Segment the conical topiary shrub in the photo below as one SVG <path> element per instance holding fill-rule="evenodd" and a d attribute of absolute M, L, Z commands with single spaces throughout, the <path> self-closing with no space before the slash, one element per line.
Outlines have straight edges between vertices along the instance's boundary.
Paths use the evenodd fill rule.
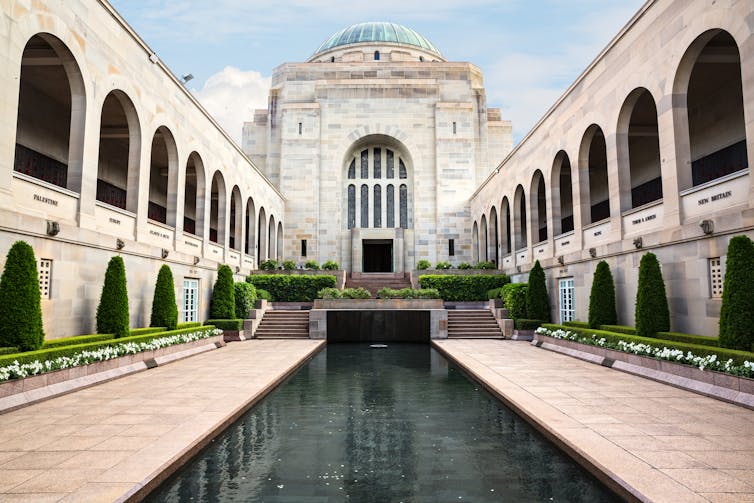
<path fill-rule="evenodd" d="M 150 326 L 155 327 L 165 327 L 169 330 L 175 330 L 178 320 L 178 310 L 176 302 L 174 282 L 172 273 L 168 265 L 164 264 L 160 268 L 157 279 L 155 289 L 152 306 Z"/>
<path fill-rule="evenodd" d="M 114 334 L 116 338 L 127 337 L 129 333 L 129 313 L 128 296 L 126 282 L 125 266 L 121 256 L 113 256 L 108 264 L 105 279 L 96 315 L 97 329 L 98 334 Z"/>
<path fill-rule="evenodd" d="M 637 335 L 645 337 L 655 337 L 657 332 L 670 331 L 670 318 L 664 282 L 661 272 L 660 265 L 655 254 L 647 253 L 641 258 L 639 272 L 638 289 L 635 308 L 635 323 Z"/>
<path fill-rule="evenodd" d="M 235 319 L 235 302 L 233 273 L 228 265 L 221 265 L 218 270 L 218 276 L 214 286 L 211 304 L 211 319 Z"/>
<path fill-rule="evenodd" d="M 750 351 L 754 342 L 754 243 L 746 236 L 736 236 L 730 241 L 727 253 L 726 264 L 721 311 L 719 323 L 719 342 L 722 347 Z"/>
<path fill-rule="evenodd" d="M 617 324 L 617 316 L 615 302 L 615 290 L 613 278 L 608 264 L 604 261 L 600 261 L 597 265 L 594 276 L 590 296 L 588 322 L 590 328 L 598 328 L 602 325 L 613 325 Z"/>
<path fill-rule="evenodd" d="M 39 349 L 43 345 L 44 337 L 40 299 L 40 288 L 35 256 L 32 248 L 28 243 L 21 241 L 16 241 L 9 251 L 2 276 L 0 280 L 0 347 L 16 347 L 20 350 L 26 351 Z"/>
<path fill-rule="evenodd" d="M 526 306 L 527 316 L 531 319 L 549 323 L 550 321 L 550 313 L 549 300 L 546 287 L 546 280 L 544 272 L 538 260 L 537 260 L 530 272 L 526 297 Z"/>

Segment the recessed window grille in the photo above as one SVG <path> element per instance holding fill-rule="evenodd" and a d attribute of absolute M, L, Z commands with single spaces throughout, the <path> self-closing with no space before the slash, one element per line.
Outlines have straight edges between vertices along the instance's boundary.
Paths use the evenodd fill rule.
<path fill-rule="evenodd" d="M 724 275 L 722 262 L 720 256 L 715 258 L 710 258 L 709 261 L 710 292 L 712 298 L 721 298 L 723 293 Z"/>
<path fill-rule="evenodd" d="M 52 260 L 41 258 L 38 263 L 38 276 L 41 299 L 51 299 L 51 280 Z"/>

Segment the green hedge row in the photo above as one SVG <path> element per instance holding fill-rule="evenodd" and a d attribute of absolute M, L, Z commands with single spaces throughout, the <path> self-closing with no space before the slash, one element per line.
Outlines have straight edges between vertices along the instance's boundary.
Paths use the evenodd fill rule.
<path fill-rule="evenodd" d="M 206 325 L 212 325 L 222 330 L 228 330 L 239 331 L 243 329 L 243 319 L 216 319 L 212 320 L 207 320 Z"/>
<path fill-rule="evenodd" d="M 594 327 L 601 330 L 632 335 L 637 335 L 636 329 L 630 326 L 616 325 L 609 325 L 603 324 L 598 327 Z"/>
<path fill-rule="evenodd" d="M 178 323 L 176 329 L 193 328 L 202 326 L 202 322 L 186 322 L 182 323 Z"/>
<path fill-rule="evenodd" d="M 518 330 L 535 330 L 543 325 L 541 320 L 519 318 L 514 320 L 514 328 Z"/>
<path fill-rule="evenodd" d="M 112 340 L 116 337 L 112 334 L 95 334 L 91 335 L 84 335 L 50 340 L 45 342 L 42 349 L 48 349 L 58 347 L 104 341 Z M 147 335 L 145 334 L 133 334 L 136 335 Z"/>
<path fill-rule="evenodd" d="M 324 288 L 333 288 L 337 285 L 335 276 L 325 275 L 320 276 L 298 275 L 275 275 L 251 275 L 247 277 L 247 281 L 255 286 L 259 294 L 259 289 L 268 291 L 274 301 L 285 302 L 309 302 L 317 298 L 317 293 Z"/>
<path fill-rule="evenodd" d="M 445 275 L 423 275 L 419 277 L 419 284 L 422 289 L 436 289 L 444 301 L 484 301 L 488 300 L 487 291 L 494 289 L 499 288 L 510 282 L 510 278 L 507 275 L 502 274 L 498 275 L 471 275 L 467 276 Z"/>
<path fill-rule="evenodd" d="M 440 299 L 440 293 L 435 289 L 416 289 L 408 288 L 398 289 L 382 288 L 377 293 L 378 297 L 382 299 Z"/>
<path fill-rule="evenodd" d="M 43 349 L 21 353 L 0 356 L 0 366 L 5 366 L 17 361 L 21 364 L 27 363 L 31 363 L 37 360 L 41 362 L 50 359 L 66 356 L 71 356 L 82 351 L 90 351 L 105 347 L 132 342 L 137 343 L 148 342 L 154 339 L 168 336 L 194 332 L 198 330 L 197 326 L 188 328 L 178 329 L 170 331 L 153 333 L 145 335 L 135 336 L 81 344 L 76 344 Z M 214 330 L 215 326 L 202 326 L 200 330 Z"/>
<path fill-rule="evenodd" d="M 719 347 L 719 339 L 715 337 L 710 337 L 699 335 L 671 332 L 658 332 L 654 339 L 660 340 L 703 345 L 715 347 Z M 616 325 L 600 325 L 599 330 L 615 333 L 637 336 L 636 329 L 630 326 Z M 566 327 L 572 327 L 588 329 L 588 323 L 572 321 L 563 323 Z"/>
<path fill-rule="evenodd" d="M 145 327 L 143 328 L 130 329 L 130 336 L 140 336 L 155 333 L 168 331 L 166 327 Z"/>
<path fill-rule="evenodd" d="M 572 327 L 589 329 L 589 325 L 588 322 L 574 321 L 568 321 L 561 324 L 567 327 Z"/>
<path fill-rule="evenodd" d="M 607 341 L 615 343 L 621 340 L 628 342 L 640 343 L 650 345 L 654 347 L 660 347 L 665 346 L 671 349 L 675 349 L 692 352 L 694 355 L 703 357 L 709 355 L 717 355 L 718 359 L 724 361 L 732 359 L 735 364 L 742 365 L 744 361 L 750 361 L 754 362 L 754 353 L 745 351 L 727 349 L 706 345 L 664 340 L 611 332 L 602 330 L 588 329 L 574 327 L 554 324 L 543 324 L 542 326 L 551 330 L 566 330 L 584 337 L 590 337 L 595 334 L 600 337 L 604 337 Z"/>
<path fill-rule="evenodd" d="M 0 347 L 0 355 L 12 354 L 17 353 L 19 351 L 17 347 Z"/>

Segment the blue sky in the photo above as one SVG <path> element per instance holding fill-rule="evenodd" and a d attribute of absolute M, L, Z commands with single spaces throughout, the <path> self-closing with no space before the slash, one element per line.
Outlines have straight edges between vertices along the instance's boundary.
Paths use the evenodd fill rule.
<path fill-rule="evenodd" d="M 242 121 L 250 120 L 253 109 L 266 107 L 269 78 L 274 67 L 284 62 L 305 61 L 330 34 L 354 23 L 366 21 L 391 21 L 411 27 L 432 41 L 449 61 L 471 61 L 483 70 L 489 107 L 501 107 L 504 117 L 513 120 L 515 141 L 522 137 L 642 5 L 644 0 L 435 0 L 382 0 L 378 2 L 326 0 L 110 0 L 114 6 L 176 74 L 192 73 L 196 78 L 188 86 L 234 138 L 240 139 Z"/>

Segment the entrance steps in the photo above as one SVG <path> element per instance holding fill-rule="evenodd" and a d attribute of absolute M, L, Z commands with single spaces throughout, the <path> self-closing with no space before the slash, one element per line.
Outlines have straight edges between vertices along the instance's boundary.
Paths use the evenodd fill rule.
<path fill-rule="evenodd" d="M 309 339 L 309 310 L 266 310 L 264 315 L 255 333 L 255 337 L 259 339 Z"/>
<path fill-rule="evenodd" d="M 411 282 L 407 273 L 352 273 L 347 276 L 345 288 L 366 288 L 375 298 L 378 291 L 383 288 L 398 289 L 407 288 L 411 288 Z"/>
<path fill-rule="evenodd" d="M 503 335 L 497 321 L 491 311 L 478 309 L 472 310 L 464 310 L 452 309 L 447 311 L 448 315 L 448 338 L 461 339 L 459 338 L 476 339 L 502 339 Z"/>

